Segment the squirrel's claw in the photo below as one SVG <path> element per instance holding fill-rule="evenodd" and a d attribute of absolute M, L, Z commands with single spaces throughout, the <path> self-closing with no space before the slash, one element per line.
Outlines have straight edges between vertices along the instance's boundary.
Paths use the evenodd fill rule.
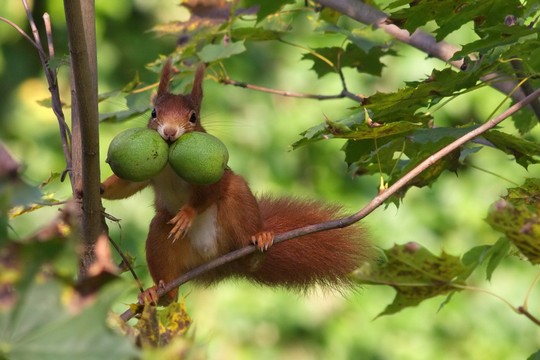
<path fill-rule="evenodd" d="M 157 305 L 159 300 L 159 295 L 158 297 L 157 292 L 159 288 L 164 288 L 165 284 L 161 279 L 158 284 L 151 287 L 145 290 L 141 293 L 138 296 L 138 300 L 139 304 L 143 305 L 149 303 L 155 305 Z"/>
<path fill-rule="evenodd" d="M 168 238 L 172 240 L 173 244 L 176 241 L 185 237 L 196 215 L 196 211 L 189 205 L 184 205 L 179 211 L 175 217 L 167 223 L 173 225 L 173 227 L 169 233 Z"/>
<path fill-rule="evenodd" d="M 251 240 L 254 245 L 262 252 L 266 251 L 273 245 L 274 237 L 274 233 L 270 231 L 264 231 L 258 233 L 251 237 Z"/>

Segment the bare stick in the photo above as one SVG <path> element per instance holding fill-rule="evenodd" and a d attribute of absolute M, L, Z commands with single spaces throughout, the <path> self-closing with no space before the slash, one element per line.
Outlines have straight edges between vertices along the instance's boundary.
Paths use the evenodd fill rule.
<path fill-rule="evenodd" d="M 43 14 L 43 18 L 46 30 L 48 48 L 49 52 L 49 59 L 54 59 L 55 55 L 54 45 L 52 35 L 52 29 L 50 21 L 50 17 L 48 13 Z"/>
<path fill-rule="evenodd" d="M 41 48 L 43 50 L 41 46 L 41 42 L 38 30 L 34 20 L 29 6 L 26 0 L 22 0 L 27 16 L 34 37 L 35 43 L 39 45 Z M 45 54 L 44 53 L 42 50 L 43 54 Z"/>
<path fill-rule="evenodd" d="M 491 129 L 539 97 L 540 97 L 540 89 L 534 92 L 499 115 L 446 146 L 422 162 L 408 173 L 387 189 L 371 200 L 366 206 L 356 213 L 348 217 L 322 223 L 307 226 L 276 235 L 274 240 L 274 244 L 308 234 L 333 229 L 347 227 L 357 222 L 365 217 L 372 212 L 417 176 L 447 155 L 466 143 L 470 141 Z M 157 294 L 159 298 L 171 290 L 200 275 L 206 272 L 224 264 L 238 259 L 254 252 L 258 249 L 255 246 L 251 245 L 231 252 L 185 273 L 173 281 L 158 289 Z M 120 317 L 126 322 L 135 315 L 129 308 Z"/>

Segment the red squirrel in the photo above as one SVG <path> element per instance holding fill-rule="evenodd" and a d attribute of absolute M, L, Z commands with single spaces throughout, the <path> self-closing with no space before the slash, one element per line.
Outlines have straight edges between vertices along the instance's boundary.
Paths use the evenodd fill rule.
<path fill-rule="evenodd" d="M 156 285 L 169 282 L 191 269 L 231 251 L 254 243 L 264 254 L 255 254 L 214 270 L 198 278 L 202 283 L 212 283 L 227 277 L 246 278 L 262 284 L 304 290 L 315 284 L 338 289 L 350 285 L 348 274 L 370 259 L 374 249 L 359 225 L 309 234 L 272 246 L 274 235 L 303 226 L 319 223 L 337 218 L 342 211 L 339 207 L 319 202 L 288 197 L 276 198 L 269 196 L 255 197 L 244 179 L 227 168 L 222 178 L 216 183 L 204 186 L 186 183 L 167 165 L 161 172 L 149 181 L 131 182 L 113 175 L 104 181 L 102 197 L 106 199 L 121 199 L 129 197 L 149 185 L 154 189 L 156 214 L 151 222 L 146 242 L 146 257 L 148 268 Z M 170 144 L 183 134 L 194 131 L 206 132 L 199 119 L 203 94 L 202 85 L 204 74 L 204 65 L 200 65 L 196 72 L 191 93 L 186 95 L 176 95 L 169 92 L 169 85 L 172 75 L 171 61 L 167 60 L 163 68 L 148 127 L 156 131 Z M 167 303 L 176 299 L 179 290 L 175 289 L 167 294 L 161 302 Z"/>

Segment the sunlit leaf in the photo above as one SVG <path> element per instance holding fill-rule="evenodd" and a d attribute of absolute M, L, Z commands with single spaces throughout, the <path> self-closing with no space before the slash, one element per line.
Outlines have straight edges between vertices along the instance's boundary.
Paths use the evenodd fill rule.
<path fill-rule="evenodd" d="M 293 149 L 313 142 L 335 138 L 356 140 L 377 139 L 399 135 L 403 135 L 420 128 L 424 126 L 421 122 L 403 121 L 384 124 L 376 124 L 365 122 L 365 115 L 364 111 L 359 111 L 345 118 L 333 121 L 328 119 L 323 123 L 315 126 L 301 133 L 303 138 L 293 144 Z"/>
<path fill-rule="evenodd" d="M 231 56 L 239 54 L 245 51 L 244 40 L 240 41 L 228 43 L 214 44 L 209 44 L 203 47 L 197 54 L 202 61 L 207 63 L 231 57 Z"/>
<path fill-rule="evenodd" d="M 138 117 L 151 109 L 149 104 L 145 109 L 139 108 L 134 109 L 122 110 L 116 112 L 106 113 L 100 113 L 99 118 L 99 122 L 121 122 L 133 119 Z"/>

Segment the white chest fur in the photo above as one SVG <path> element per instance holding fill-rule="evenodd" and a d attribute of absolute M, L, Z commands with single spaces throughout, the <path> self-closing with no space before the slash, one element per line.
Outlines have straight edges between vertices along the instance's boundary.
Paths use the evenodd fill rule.
<path fill-rule="evenodd" d="M 213 205 L 195 217 L 187 235 L 192 247 L 202 258 L 207 259 L 213 258 L 218 254 L 217 239 L 217 205 Z M 156 206 L 164 209 L 171 215 L 171 219 L 187 201 L 189 192 L 188 185 L 184 180 L 177 176 L 169 165 L 158 175 L 152 179 L 153 186 L 161 191 L 155 193 L 155 197 Z"/>
<path fill-rule="evenodd" d="M 217 239 L 217 205 L 214 204 L 204 211 L 196 216 L 189 230 L 187 235 L 190 240 L 192 246 L 199 254 L 202 258 L 209 259 L 214 257 L 218 254 Z"/>

